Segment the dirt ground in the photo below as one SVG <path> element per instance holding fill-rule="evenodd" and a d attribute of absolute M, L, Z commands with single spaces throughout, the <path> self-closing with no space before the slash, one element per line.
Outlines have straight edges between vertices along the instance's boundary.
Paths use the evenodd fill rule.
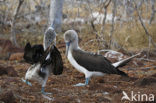
<path fill-rule="evenodd" d="M 150 94 L 154 94 L 156 97 L 156 67 L 154 67 L 156 63 L 155 61 L 151 61 L 133 59 L 128 65 L 119 69 L 127 73 L 130 77 L 128 78 L 123 77 L 116 75 L 106 75 L 102 77 L 95 77 L 91 78 L 89 85 L 84 87 L 74 87 L 73 85 L 75 84 L 84 82 L 84 75 L 80 73 L 73 68 L 68 61 L 64 54 L 65 54 L 65 46 L 63 43 L 63 39 L 57 46 L 60 51 L 63 58 L 64 64 L 64 71 L 62 75 L 56 76 L 52 74 L 49 78 L 47 83 L 45 91 L 50 92 L 53 94 L 51 95 L 43 95 L 40 93 L 41 89 L 41 85 L 35 81 L 31 81 L 32 85 L 32 87 L 27 85 L 21 81 L 30 65 L 30 64 L 25 63 L 22 58 L 22 52 L 15 55 L 15 54 L 10 57 L 10 60 L 5 59 L 7 60 L 1 59 L 0 62 L 0 103 L 56 103 L 136 103 L 141 103 L 140 101 L 131 101 L 127 100 L 127 101 L 121 99 L 123 95 L 123 91 L 126 92 L 129 97 L 131 96 L 131 92 L 133 91 L 133 93 L 137 94 L 135 98 L 141 97 L 141 94 L 147 94 L 148 98 L 150 97 Z M 150 101 L 147 102 L 145 97 L 142 103 L 150 103 L 149 102 Z M 156 57 L 152 57 L 153 60 L 155 60 L 156 58 Z M 151 103 L 155 103 L 156 101 L 151 102 Z M 147 68 L 150 67 L 152 68 Z"/>

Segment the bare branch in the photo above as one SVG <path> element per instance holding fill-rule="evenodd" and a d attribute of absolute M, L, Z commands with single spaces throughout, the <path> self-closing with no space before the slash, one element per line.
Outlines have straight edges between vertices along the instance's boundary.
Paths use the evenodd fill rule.
<path fill-rule="evenodd" d="M 23 4 L 24 0 L 19 0 L 19 2 L 17 8 L 16 8 L 12 19 L 11 28 L 11 37 L 10 38 L 12 42 L 15 46 L 18 46 L 16 39 L 15 26 L 16 21 L 17 17 L 18 14 L 22 4 Z"/>
<path fill-rule="evenodd" d="M 89 1 L 87 0 L 88 3 L 87 4 L 89 11 L 91 14 L 91 19 L 90 23 L 91 21 L 91 26 L 96 33 L 97 31 L 94 24 L 93 15 L 91 7 L 90 9 Z"/>
<path fill-rule="evenodd" d="M 109 47 L 110 49 L 113 41 L 113 37 L 112 39 L 113 35 L 114 27 L 114 23 L 115 15 L 117 10 L 116 9 L 117 5 L 116 2 L 117 4 L 116 0 L 113 0 L 113 8 L 112 13 L 113 17 L 112 18 L 112 24 L 110 34 L 110 40 Z"/>
<path fill-rule="evenodd" d="M 150 62 L 155 62 L 155 60 L 143 58 L 136 58 L 136 59 L 141 61 L 142 60 Z"/>
<path fill-rule="evenodd" d="M 105 25 L 106 17 L 107 16 L 107 9 L 109 5 L 111 3 L 111 0 L 109 0 L 107 4 L 105 4 L 106 2 L 104 3 L 105 4 L 104 6 L 104 19 L 103 19 L 103 23 L 101 28 L 102 33 L 104 32 L 104 25 Z M 107 0 L 106 0 L 107 1 Z"/>
<path fill-rule="evenodd" d="M 155 0 L 151 0 L 151 2 L 152 8 L 151 6 L 152 11 L 151 16 L 149 22 L 150 25 L 154 19 L 155 15 L 155 7 L 154 3 L 155 5 Z"/>
<path fill-rule="evenodd" d="M 152 44 L 156 49 L 156 45 L 151 36 L 146 28 L 146 27 L 143 22 L 139 12 L 136 4 L 134 0 L 133 0 L 134 2 L 135 8 L 139 18 L 139 20 L 144 30 L 146 35 L 148 36 L 149 40 L 149 46 L 150 44 L 151 42 Z"/>
<path fill-rule="evenodd" d="M 104 12 L 104 16 L 101 28 L 101 31 L 100 36 L 101 34 L 101 39 L 104 41 L 104 36 L 103 33 L 104 35 L 105 25 L 107 13 L 107 9 L 109 5 L 111 2 L 111 0 L 106 0 L 103 4 Z M 108 44 L 106 42 L 103 42 L 103 45 L 106 47 L 108 47 Z M 107 3 L 107 4 L 106 5 L 106 3 Z"/>

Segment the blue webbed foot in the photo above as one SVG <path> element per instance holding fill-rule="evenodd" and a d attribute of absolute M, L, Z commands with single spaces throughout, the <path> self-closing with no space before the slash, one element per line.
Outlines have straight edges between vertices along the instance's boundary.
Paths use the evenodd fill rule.
<path fill-rule="evenodd" d="M 44 91 L 44 87 L 42 87 L 41 92 L 42 94 L 47 95 L 51 95 L 53 93 L 46 92 Z"/>
<path fill-rule="evenodd" d="M 85 83 L 79 83 L 73 86 L 84 86 L 88 85 L 89 81 L 90 78 L 86 78 L 85 81 Z"/>
<path fill-rule="evenodd" d="M 52 93 L 41 91 L 42 94 L 47 95 L 51 95 Z"/>
<path fill-rule="evenodd" d="M 27 85 L 32 86 L 32 85 L 29 81 L 22 78 L 22 81 L 27 84 Z"/>
<path fill-rule="evenodd" d="M 75 85 L 73 86 L 86 86 L 86 84 L 84 83 L 79 83 Z"/>

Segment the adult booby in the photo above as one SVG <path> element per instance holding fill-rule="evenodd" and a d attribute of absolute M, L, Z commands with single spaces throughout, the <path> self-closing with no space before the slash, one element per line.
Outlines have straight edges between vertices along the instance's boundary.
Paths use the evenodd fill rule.
<path fill-rule="evenodd" d="M 58 75 L 62 74 L 63 70 L 63 64 L 61 55 L 57 48 L 56 49 L 55 44 L 54 46 L 56 34 L 53 28 L 51 27 L 49 27 L 46 31 L 44 37 L 44 49 L 42 45 L 37 45 L 31 46 L 29 42 L 25 47 L 24 52 L 24 58 L 26 61 L 27 62 L 32 64 L 34 64 L 30 66 L 25 75 L 25 81 L 24 79 L 22 80 L 28 84 L 29 85 L 31 85 L 31 83 L 27 81 L 29 80 L 33 80 L 37 81 L 42 84 L 42 88 L 41 92 L 44 94 L 49 94 L 44 91 L 45 86 L 49 75 L 53 72 L 54 75 Z"/>
<path fill-rule="evenodd" d="M 113 64 L 106 58 L 104 56 L 87 52 L 80 49 L 78 43 L 78 36 L 75 30 L 69 30 L 64 33 L 64 39 L 66 43 L 66 55 L 70 63 L 80 72 L 84 73 L 85 75 L 85 83 L 79 83 L 74 86 L 83 86 L 88 85 L 89 81 L 92 76 L 102 76 L 106 74 L 117 74 L 119 75 L 128 77 L 128 75 L 122 71 L 119 70 L 118 67 L 121 67 L 125 65 L 133 58 L 138 55 L 136 55 L 131 57 Z"/>

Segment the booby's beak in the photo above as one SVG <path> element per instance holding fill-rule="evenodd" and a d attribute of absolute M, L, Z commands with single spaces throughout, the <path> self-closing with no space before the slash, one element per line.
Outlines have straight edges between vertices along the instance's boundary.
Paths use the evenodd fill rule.
<path fill-rule="evenodd" d="M 70 42 L 66 42 L 66 56 L 68 56 L 69 46 L 70 46 Z"/>

